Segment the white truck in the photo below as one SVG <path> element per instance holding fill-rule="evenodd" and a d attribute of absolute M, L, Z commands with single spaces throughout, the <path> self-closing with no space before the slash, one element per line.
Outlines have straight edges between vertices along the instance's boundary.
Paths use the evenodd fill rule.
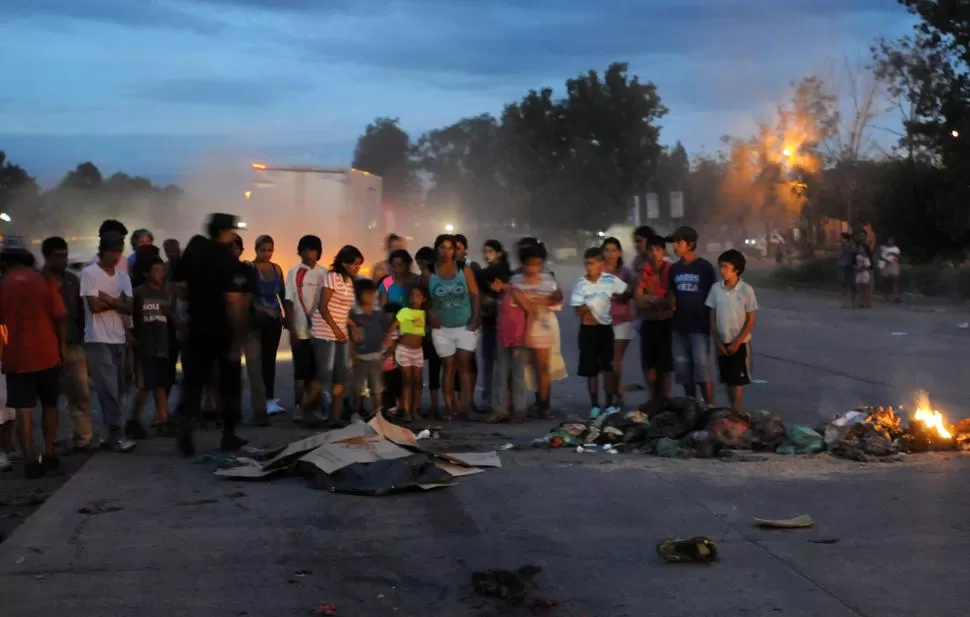
<path fill-rule="evenodd" d="M 286 270 L 299 262 L 296 249 L 299 238 L 307 234 L 318 235 L 323 241 L 322 264 L 328 267 L 336 253 L 345 245 L 355 245 L 364 255 L 363 275 L 369 265 L 384 258 L 384 239 L 388 226 L 383 205 L 382 178 L 364 171 L 348 168 L 312 167 L 269 164 L 258 162 L 252 164 L 252 178 L 239 213 L 245 223 L 246 258 L 252 258 L 253 244 L 258 235 L 267 234 L 273 237 L 275 244 L 274 260 Z"/>

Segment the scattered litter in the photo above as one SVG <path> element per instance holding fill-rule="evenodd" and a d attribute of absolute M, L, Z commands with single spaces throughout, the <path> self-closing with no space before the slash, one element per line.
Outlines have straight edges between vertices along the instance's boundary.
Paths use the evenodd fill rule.
<path fill-rule="evenodd" d="M 431 438 L 432 432 L 428 429 L 424 429 L 416 435 L 416 439 L 419 440 L 427 439 Z"/>
<path fill-rule="evenodd" d="M 337 610 L 335 605 L 330 602 L 324 602 L 317 607 L 314 611 L 314 615 L 322 616 L 331 617 L 337 614 Z"/>
<path fill-rule="evenodd" d="M 891 335 L 894 336 L 906 336 L 909 334 L 906 332 L 892 332 Z"/>
<path fill-rule="evenodd" d="M 528 599 L 535 588 L 534 578 L 542 569 L 538 566 L 529 564 L 521 567 L 514 571 L 496 569 L 472 573 L 472 585 L 475 592 L 479 595 L 503 599 L 511 603 L 522 604 Z"/>
<path fill-rule="evenodd" d="M 751 382 L 752 384 L 763 385 L 768 383 L 768 381 L 767 380 L 759 379 L 752 379 Z"/>
<path fill-rule="evenodd" d="M 657 545 L 657 554 L 667 563 L 711 563 L 718 560 L 718 551 L 715 543 L 710 537 L 700 536 L 685 540 L 674 538 L 665 539 Z"/>
<path fill-rule="evenodd" d="M 502 451 L 507 451 L 511 450 L 515 448 L 515 445 L 511 443 L 505 443 L 497 448 L 497 450 Z"/>
<path fill-rule="evenodd" d="M 830 545 L 838 543 L 841 540 L 838 538 L 815 538 L 807 540 L 811 543 L 826 545 Z"/>
<path fill-rule="evenodd" d="M 78 514 L 89 515 L 97 515 L 114 512 L 121 511 L 123 508 L 119 506 L 110 506 L 103 503 L 98 503 L 82 507 L 78 509 Z"/>
<path fill-rule="evenodd" d="M 961 329 L 970 329 L 970 322 L 964 322 L 960 324 L 957 327 Z"/>
<path fill-rule="evenodd" d="M 304 577 L 310 574 L 312 574 L 312 571 L 303 569 L 304 570 L 299 570 L 295 572 L 294 571 L 294 576 L 300 577 Z"/>
<path fill-rule="evenodd" d="M 585 450 L 581 445 L 576 447 L 576 452 L 579 453 L 583 453 L 587 451 Z"/>
<path fill-rule="evenodd" d="M 787 519 L 772 519 L 754 518 L 755 523 L 758 527 L 777 529 L 801 529 L 812 528 L 814 525 L 814 520 L 808 515 L 801 515 Z"/>

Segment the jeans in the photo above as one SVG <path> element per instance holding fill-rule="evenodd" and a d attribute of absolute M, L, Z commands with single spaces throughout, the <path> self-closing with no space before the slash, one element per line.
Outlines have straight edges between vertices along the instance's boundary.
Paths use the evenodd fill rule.
<path fill-rule="evenodd" d="M 492 402 L 491 410 L 499 412 L 525 412 L 528 404 L 528 393 L 525 382 L 525 373 L 529 355 L 528 350 L 523 347 L 497 347 L 493 369 Z M 510 390 L 512 401 L 512 409 L 508 408 Z"/>
<path fill-rule="evenodd" d="M 115 435 L 121 432 L 124 421 L 121 400 L 121 393 L 125 378 L 125 366 L 126 344 L 86 343 L 85 347 L 88 367 L 100 405 L 105 424 L 110 434 Z"/>
<path fill-rule="evenodd" d="M 713 383 L 713 367 L 714 363 L 712 341 L 710 333 L 685 333 L 673 332 L 673 343 L 674 367 L 678 384 L 685 385 L 690 384 Z"/>
<path fill-rule="evenodd" d="M 250 405 L 252 409 L 253 420 L 257 422 L 265 421 L 268 417 L 267 410 L 267 395 L 262 368 L 263 361 L 261 341 L 261 331 L 252 328 L 248 333 L 243 350 L 246 362 L 246 370 L 250 391 Z"/>
<path fill-rule="evenodd" d="M 67 400 L 67 407 L 73 426 L 73 438 L 76 444 L 87 444 L 92 440 L 93 436 L 88 365 L 85 349 L 83 345 L 69 345 L 60 372 L 60 388 Z"/>
<path fill-rule="evenodd" d="M 385 387 L 383 379 L 384 375 L 383 370 L 383 357 L 368 359 L 362 359 L 358 358 L 353 364 L 353 378 L 356 386 L 354 391 L 361 395 L 365 390 L 369 392 L 370 397 L 379 402 L 383 400 L 382 396 Z"/>
<path fill-rule="evenodd" d="M 483 395 L 486 408 L 492 409 L 492 402 L 494 366 L 497 352 L 498 341 L 497 336 L 497 326 L 493 325 L 487 325 L 482 327 L 482 337 L 480 346 L 482 359 L 482 369 L 481 369 L 483 389 Z"/>
<path fill-rule="evenodd" d="M 183 373 L 183 395 L 179 410 L 180 420 L 190 421 L 200 416 L 202 404 L 203 390 L 209 383 L 214 370 L 217 369 L 219 398 L 222 406 L 223 426 L 225 431 L 233 431 L 241 419 L 241 363 L 237 360 L 231 360 L 227 356 L 231 344 L 226 338 L 214 337 L 203 331 L 190 332 L 182 351 Z"/>

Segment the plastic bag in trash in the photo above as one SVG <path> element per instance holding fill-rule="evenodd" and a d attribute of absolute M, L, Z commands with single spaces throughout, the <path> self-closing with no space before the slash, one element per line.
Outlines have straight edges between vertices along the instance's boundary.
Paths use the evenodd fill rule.
<path fill-rule="evenodd" d="M 751 414 L 751 448 L 756 451 L 775 451 L 785 440 L 787 433 L 786 427 L 779 416 L 766 410 L 760 410 Z"/>
<path fill-rule="evenodd" d="M 690 451 L 682 445 L 680 441 L 669 438 L 660 438 L 656 443 L 654 448 L 657 455 L 666 458 L 690 458 Z"/>
<path fill-rule="evenodd" d="M 816 431 L 806 426 L 800 425 L 795 425 L 789 429 L 786 440 L 777 450 L 778 454 L 786 455 L 801 454 L 814 454 L 824 451 L 826 447 L 823 437 Z"/>

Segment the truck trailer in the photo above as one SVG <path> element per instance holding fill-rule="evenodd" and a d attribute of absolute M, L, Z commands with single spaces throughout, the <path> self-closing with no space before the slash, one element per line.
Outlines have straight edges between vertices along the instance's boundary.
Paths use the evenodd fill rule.
<path fill-rule="evenodd" d="M 295 250 L 299 239 L 306 234 L 318 235 L 323 241 L 322 265 L 329 267 L 334 256 L 344 245 L 355 245 L 364 255 L 364 274 L 370 264 L 383 259 L 386 216 L 383 205 L 382 178 L 368 172 L 350 168 L 277 165 L 257 162 L 252 164 L 252 177 L 240 213 L 245 224 L 246 249 L 244 258 L 251 258 L 255 239 L 258 235 L 267 234 L 273 237 L 275 245 L 274 260 L 286 269 L 300 262 Z"/>

